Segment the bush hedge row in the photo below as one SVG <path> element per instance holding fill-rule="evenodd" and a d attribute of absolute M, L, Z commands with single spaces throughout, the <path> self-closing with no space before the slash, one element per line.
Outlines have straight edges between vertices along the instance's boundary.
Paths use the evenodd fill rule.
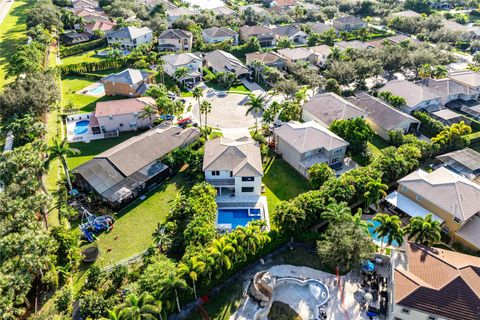
<path fill-rule="evenodd" d="M 425 112 L 419 111 L 415 111 L 412 115 L 420 121 L 422 125 L 424 131 L 432 136 L 435 136 L 443 130 L 445 129 L 445 125 L 444 125 L 439 121 L 435 119 L 430 116 Z"/>
<path fill-rule="evenodd" d="M 60 57 L 62 58 L 78 54 L 87 51 L 97 48 L 101 47 L 107 44 L 107 42 L 106 38 L 100 38 L 95 40 L 79 44 L 66 47 L 62 47 L 60 50 Z"/>
<path fill-rule="evenodd" d="M 58 66 L 58 70 L 60 71 L 63 76 L 70 75 L 74 75 L 90 73 L 91 74 L 96 72 L 94 71 L 99 71 L 111 69 L 121 68 L 127 66 L 128 62 L 126 59 L 117 59 L 115 60 L 107 60 L 96 62 L 85 62 L 77 64 L 67 65 L 62 65 Z"/>

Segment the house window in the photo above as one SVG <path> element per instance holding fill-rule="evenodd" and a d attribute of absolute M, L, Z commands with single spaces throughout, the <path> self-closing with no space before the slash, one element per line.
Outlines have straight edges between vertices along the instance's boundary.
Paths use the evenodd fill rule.
<path fill-rule="evenodd" d="M 407 187 L 403 186 L 402 185 L 402 189 L 401 187 L 402 192 L 407 192 L 408 191 Z"/>
<path fill-rule="evenodd" d="M 454 222 L 459 223 L 461 223 L 461 221 L 458 217 L 454 217 L 453 221 L 454 219 Z"/>
<path fill-rule="evenodd" d="M 119 126 L 122 127 L 123 127 L 123 123 L 120 123 Z"/>
<path fill-rule="evenodd" d="M 109 115 L 109 120 L 113 120 L 113 116 L 111 115 Z"/>
<path fill-rule="evenodd" d="M 233 173 L 234 172 L 230 171 L 230 177 L 233 177 Z"/>
<path fill-rule="evenodd" d="M 433 316 L 430 316 L 426 319 L 429 320 L 437 320 L 437 317 Z"/>
<path fill-rule="evenodd" d="M 422 196 L 418 195 L 417 194 L 416 199 L 418 201 L 420 201 L 424 198 Z"/>
<path fill-rule="evenodd" d="M 248 181 L 254 181 L 254 177 L 242 177 L 242 181 L 245 181 L 243 182 Z"/>
<path fill-rule="evenodd" d="M 336 163 L 340 161 L 340 157 L 335 157 L 337 158 L 333 158 L 331 161 L 332 165 L 334 163 Z"/>
<path fill-rule="evenodd" d="M 405 314 L 410 314 L 410 310 L 406 308 L 402 308 L 401 312 Z"/>
<path fill-rule="evenodd" d="M 212 176 L 219 176 L 220 174 L 220 172 L 218 171 L 212 171 Z"/>
<path fill-rule="evenodd" d="M 254 191 L 254 187 L 242 187 L 241 191 L 242 189 L 242 192 L 248 193 L 246 192 L 252 192 Z"/>

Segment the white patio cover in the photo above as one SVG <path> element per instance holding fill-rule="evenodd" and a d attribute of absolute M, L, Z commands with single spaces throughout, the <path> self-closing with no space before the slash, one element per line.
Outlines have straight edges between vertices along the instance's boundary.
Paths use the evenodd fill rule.
<path fill-rule="evenodd" d="M 387 201 L 394 206 L 406 213 L 412 217 L 421 216 L 419 217 L 424 217 L 429 214 L 432 214 L 432 219 L 438 221 L 442 223 L 445 221 L 438 217 L 437 216 L 410 199 L 396 191 L 394 191 L 388 195 L 385 199 Z"/>

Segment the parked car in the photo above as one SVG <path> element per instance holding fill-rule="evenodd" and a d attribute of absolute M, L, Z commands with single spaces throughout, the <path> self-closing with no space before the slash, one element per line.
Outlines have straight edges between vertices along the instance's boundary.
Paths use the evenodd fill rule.
<path fill-rule="evenodd" d="M 173 115 L 161 115 L 160 118 L 161 120 L 165 120 L 170 121 L 174 120 L 175 116 Z"/>

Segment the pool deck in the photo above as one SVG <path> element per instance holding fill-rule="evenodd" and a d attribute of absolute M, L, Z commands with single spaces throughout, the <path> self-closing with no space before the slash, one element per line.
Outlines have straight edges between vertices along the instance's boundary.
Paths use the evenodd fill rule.
<path fill-rule="evenodd" d="M 91 90 L 93 90 L 100 86 L 102 86 L 102 83 L 98 82 L 96 82 L 76 92 L 76 94 L 83 95 L 91 96 L 100 98 L 104 96 L 105 96 L 105 92 L 103 89 L 101 92 L 97 93 L 92 93 Z"/>
<path fill-rule="evenodd" d="M 270 224 L 268 208 L 267 200 L 265 196 L 237 196 L 233 197 L 227 196 L 217 196 L 216 199 L 217 205 L 219 209 L 226 208 L 231 208 L 229 209 L 238 208 L 262 208 L 263 213 L 261 218 L 266 222 L 268 230 L 270 230 Z M 220 228 L 225 228 L 225 226 L 219 225 L 215 225 Z"/>
<path fill-rule="evenodd" d="M 90 141 L 104 138 L 104 134 L 97 134 L 93 135 L 89 126 L 87 132 L 80 134 L 75 134 L 75 126 L 77 122 L 84 120 L 90 120 L 91 113 L 83 113 L 81 114 L 66 115 L 65 123 L 67 134 L 67 141 L 70 142 Z"/>
<path fill-rule="evenodd" d="M 305 267 L 301 267 L 289 265 L 278 265 L 265 270 L 274 276 L 282 278 L 293 277 L 301 279 L 315 279 L 320 281 L 328 287 L 330 295 L 327 308 L 328 319 L 342 320 L 345 319 L 367 320 L 366 312 L 362 309 L 358 298 L 362 291 L 361 284 L 361 275 L 357 272 L 352 272 L 339 278 L 343 286 L 343 291 L 336 284 L 336 275 Z M 254 314 L 259 308 L 258 303 L 249 296 L 240 308 L 230 318 L 230 320 L 249 320 L 254 319 Z M 299 311 L 303 311 L 301 316 L 308 316 L 307 305 L 308 303 L 300 301 L 293 301 L 298 296 L 289 294 L 287 290 L 283 290 L 279 295 L 275 295 L 275 300 L 284 302 L 292 306 L 296 305 L 301 307 Z"/>

